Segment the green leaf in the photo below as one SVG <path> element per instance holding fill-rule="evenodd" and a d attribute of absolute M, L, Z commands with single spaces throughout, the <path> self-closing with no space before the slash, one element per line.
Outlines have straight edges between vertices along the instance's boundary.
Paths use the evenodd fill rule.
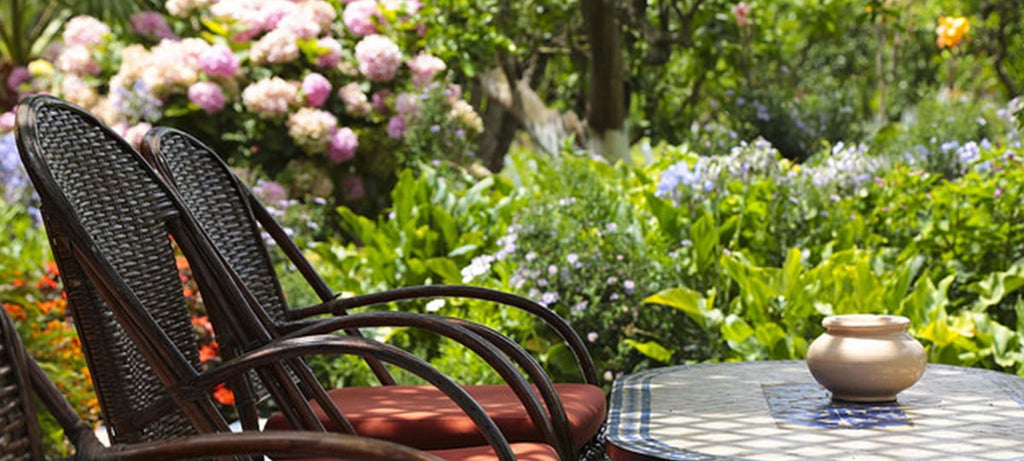
<path fill-rule="evenodd" d="M 709 320 L 707 313 L 713 303 L 714 295 L 714 291 L 711 292 L 710 301 L 694 290 L 683 287 L 664 290 L 648 297 L 643 300 L 644 303 L 665 305 L 677 309 L 681 310 L 702 327 L 706 328 L 712 324 Z"/>
<path fill-rule="evenodd" d="M 739 343 L 744 342 L 754 334 L 753 328 L 741 317 L 734 315 L 729 315 L 726 319 L 724 324 L 721 330 L 724 338 L 728 341 Z"/>
<path fill-rule="evenodd" d="M 671 363 L 672 352 L 654 341 L 640 342 L 629 339 L 623 341 L 628 345 L 647 357 L 662 363 Z"/>
<path fill-rule="evenodd" d="M 665 236 L 671 240 L 678 240 L 680 235 L 680 213 L 678 208 L 670 202 L 660 198 L 651 193 L 645 194 L 647 204 L 657 220 L 660 228 Z"/>

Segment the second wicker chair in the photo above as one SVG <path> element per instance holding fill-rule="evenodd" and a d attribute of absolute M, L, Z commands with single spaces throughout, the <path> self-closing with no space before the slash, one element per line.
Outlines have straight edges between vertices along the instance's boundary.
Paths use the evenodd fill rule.
<path fill-rule="evenodd" d="M 582 340 L 566 321 L 551 310 L 533 301 L 507 293 L 471 286 L 432 285 L 407 287 L 341 299 L 330 289 L 293 241 L 252 193 L 212 150 L 189 134 L 170 128 L 155 128 L 143 140 L 142 152 L 170 182 L 244 285 L 249 287 L 263 316 L 272 319 L 272 328 L 283 334 L 309 324 L 311 318 L 324 314 L 344 315 L 353 308 L 428 297 L 458 297 L 479 299 L 529 312 L 553 327 L 576 356 L 584 383 L 555 383 L 557 394 L 547 402 L 563 407 L 568 419 L 560 422 L 561 409 L 551 409 L 563 459 L 581 452 L 585 455 L 600 455 L 600 444 L 595 440 L 605 418 L 605 396 L 599 386 L 593 362 Z M 377 388 L 347 387 L 329 391 L 332 401 L 345 413 L 358 433 L 400 442 L 423 448 L 435 448 L 481 442 L 477 435 L 469 432 L 452 407 L 429 386 L 386 386 Z M 512 441 L 545 441 L 543 434 L 507 386 L 465 386 Z M 282 294 L 278 278 L 264 242 L 263 233 L 269 234 L 323 301 L 321 305 L 291 309 Z M 384 385 L 394 383 L 387 372 L 378 367 L 374 369 Z M 289 427 L 281 417 L 274 417 L 267 426 L 279 429 Z"/>

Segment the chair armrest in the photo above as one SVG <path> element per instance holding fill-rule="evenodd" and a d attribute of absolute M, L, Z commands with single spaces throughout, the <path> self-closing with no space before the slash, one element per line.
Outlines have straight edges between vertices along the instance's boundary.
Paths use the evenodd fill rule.
<path fill-rule="evenodd" d="M 105 447 L 89 447 L 84 451 L 80 449 L 77 459 L 121 461 L 155 461 L 206 458 L 215 456 L 256 455 L 290 457 L 320 457 L 375 461 L 441 461 L 441 459 L 422 451 L 387 441 L 345 434 L 291 431 L 253 432 L 206 434 L 171 440 Z"/>
<path fill-rule="evenodd" d="M 523 404 L 532 420 L 545 436 L 546 441 L 557 449 L 563 459 L 577 459 L 566 413 L 552 383 L 537 361 L 518 344 L 494 330 L 484 326 L 460 319 L 400 311 L 376 311 L 359 313 L 324 319 L 308 323 L 304 327 L 291 332 L 281 338 L 292 338 L 329 333 L 357 328 L 380 327 L 413 327 L 433 332 L 457 341 L 482 357 L 509 385 Z M 517 371 L 513 365 L 519 365 L 535 384 L 547 406 L 547 412 L 536 397 L 536 392 Z"/>
<path fill-rule="evenodd" d="M 326 334 L 280 339 L 224 362 L 216 368 L 198 375 L 190 389 L 181 389 L 182 394 L 208 395 L 216 386 L 250 370 L 278 364 L 284 361 L 313 355 L 336 354 L 347 354 L 375 358 L 407 370 L 432 384 L 451 398 L 476 424 L 501 461 L 514 461 L 515 457 L 506 439 L 494 422 L 477 402 L 462 388 L 423 360 L 399 348 L 364 338 Z M 277 402 L 282 405 L 291 402 Z M 304 401 L 296 403 L 308 404 Z"/>
<path fill-rule="evenodd" d="M 481 287 L 458 285 L 423 285 L 400 288 L 346 298 L 339 298 L 316 305 L 289 311 L 289 316 L 295 319 L 300 319 L 323 314 L 342 315 L 350 309 L 413 299 L 436 297 L 457 297 L 489 301 L 522 310 L 537 316 L 554 329 L 574 354 L 585 382 L 589 384 L 598 385 L 596 367 L 582 339 L 566 320 L 550 309 L 534 301 L 518 295 Z"/>

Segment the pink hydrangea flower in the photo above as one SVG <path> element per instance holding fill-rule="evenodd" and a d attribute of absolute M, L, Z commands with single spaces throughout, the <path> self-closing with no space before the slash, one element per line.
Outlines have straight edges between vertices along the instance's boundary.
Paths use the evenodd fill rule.
<path fill-rule="evenodd" d="M 277 28 L 281 20 L 299 9 L 297 4 L 287 0 L 273 0 L 262 5 L 260 9 L 260 13 L 262 17 L 261 24 L 262 29 L 268 31 Z"/>
<path fill-rule="evenodd" d="M 322 68 L 333 68 L 340 62 L 342 57 L 341 54 L 342 48 L 340 43 L 335 39 L 331 37 L 325 37 L 318 40 L 317 45 L 321 51 L 317 59 L 316 66 Z"/>
<path fill-rule="evenodd" d="M 339 89 L 338 94 L 345 106 L 346 110 L 349 114 L 360 116 L 369 113 L 371 109 L 369 101 L 366 94 L 362 90 L 358 83 L 352 82 Z"/>
<path fill-rule="evenodd" d="M 199 66 L 201 70 L 210 76 L 228 78 L 234 77 L 238 72 L 240 65 L 239 59 L 234 54 L 228 46 L 221 44 L 217 44 L 202 52 L 199 57 Z"/>
<path fill-rule="evenodd" d="M 326 151 L 332 142 L 332 137 L 337 129 L 337 117 L 323 110 L 305 107 L 292 114 L 287 121 L 288 132 L 293 141 L 306 152 L 313 154 Z"/>
<path fill-rule="evenodd" d="M 151 123 L 143 122 L 130 127 L 124 132 L 123 137 L 128 142 L 134 147 L 138 148 L 141 144 L 144 136 L 152 127 Z"/>
<path fill-rule="evenodd" d="M 318 73 L 310 73 L 302 80 L 301 89 L 305 97 L 307 103 L 314 107 L 318 107 L 322 106 L 330 95 L 332 87 L 329 81 L 322 75 Z"/>
<path fill-rule="evenodd" d="M 22 84 L 31 80 L 32 78 L 31 74 L 26 66 L 18 66 L 12 69 L 6 80 L 6 84 L 8 89 L 13 92 L 17 92 Z"/>
<path fill-rule="evenodd" d="M 62 37 L 66 45 L 72 45 L 93 46 L 102 44 L 103 37 L 111 32 L 110 28 L 105 24 L 93 17 L 84 15 L 82 16 L 77 16 L 68 21 L 63 32 Z"/>
<path fill-rule="evenodd" d="M 446 69 L 446 65 L 441 59 L 426 53 L 420 53 L 414 58 L 405 63 L 411 70 L 413 83 L 416 87 L 421 88 L 431 82 L 436 74 Z"/>
<path fill-rule="evenodd" d="M 347 127 L 337 129 L 331 137 L 327 155 L 331 162 L 338 164 L 349 160 L 353 158 L 358 147 L 358 137 L 354 131 Z"/>
<path fill-rule="evenodd" d="M 133 32 L 143 37 L 151 39 L 177 39 L 178 37 L 172 31 L 165 18 L 161 13 L 153 11 L 143 11 L 131 15 L 130 20 L 130 27 Z"/>
<path fill-rule="evenodd" d="M 400 116 L 392 116 L 388 123 L 387 130 L 388 136 L 394 139 L 402 139 L 407 129 L 405 122 Z"/>
<path fill-rule="evenodd" d="M 278 77 L 272 77 L 253 83 L 244 89 L 242 95 L 242 101 L 247 110 L 257 113 L 261 118 L 275 118 L 285 115 L 292 105 L 296 103 L 299 91 L 297 84 L 285 80 Z"/>
<path fill-rule="evenodd" d="M 6 132 L 11 130 L 15 127 L 16 117 L 14 110 L 13 110 L 0 114 L 0 132 Z"/>
<path fill-rule="evenodd" d="M 64 72 L 77 75 L 96 74 L 101 70 L 99 65 L 95 60 L 89 47 L 85 45 L 77 44 L 66 47 L 62 50 L 57 60 L 57 68 Z"/>
<path fill-rule="evenodd" d="M 359 63 L 359 71 L 371 80 L 377 82 L 386 82 L 391 80 L 401 65 L 401 52 L 397 44 L 387 37 L 382 35 L 371 35 L 362 39 L 355 47 L 355 56 Z"/>
<path fill-rule="evenodd" d="M 225 97 L 220 86 L 213 82 L 204 81 L 195 83 L 188 88 L 188 97 L 191 102 L 203 109 L 206 113 L 211 114 L 218 112 L 223 109 L 225 102 Z"/>
<path fill-rule="evenodd" d="M 357 0 L 347 4 L 343 13 L 343 22 L 348 30 L 356 37 L 360 37 L 378 33 L 378 23 L 383 21 L 379 6 L 376 0 Z"/>
<path fill-rule="evenodd" d="M 418 113 L 420 108 L 420 100 L 418 95 L 413 93 L 402 93 L 397 96 L 395 103 L 395 108 L 398 115 L 404 118 L 410 119 Z"/>
<path fill-rule="evenodd" d="M 298 9 L 280 20 L 277 30 L 283 31 L 299 39 L 307 40 L 317 37 L 321 32 L 321 28 L 308 11 L 304 9 Z"/>
<path fill-rule="evenodd" d="M 284 30 L 278 29 L 268 33 L 255 42 L 250 51 L 250 59 L 254 64 L 281 63 L 291 62 L 298 58 L 300 53 L 295 36 Z"/>

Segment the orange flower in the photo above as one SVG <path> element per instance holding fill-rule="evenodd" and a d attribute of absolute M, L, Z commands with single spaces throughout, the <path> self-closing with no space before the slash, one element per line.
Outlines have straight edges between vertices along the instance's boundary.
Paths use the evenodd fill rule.
<path fill-rule="evenodd" d="M 199 350 L 199 359 L 201 363 L 205 363 L 211 360 L 216 357 L 219 351 L 219 345 L 215 342 L 205 345 L 201 346 Z"/>
<path fill-rule="evenodd" d="M 219 384 L 215 389 L 213 393 L 213 396 L 215 400 L 223 405 L 235 405 L 235 399 L 232 391 L 223 384 Z"/>
<path fill-rule="evenodd" d="M 19 288 L 25 285 L 25 281 L 21 279 L 16 279 L 11 282 L 12 287 L 17 288 Z"/>
<path fill-rule="evenodd" d="M 970 24 L 966 17 L 959 17 L 943 16 L 938 19 L 939 24 L 936 29 L 937 39 L 937 44 L 940 49 L 945 48 L 953 48 L 961 42 L 970 29 Z"/>
<path fill-rule="evenodd" d="M 200 327 L 213 335 L 213 328 L 207 316 L 192 316 L 191 323 L 196 326 Z"/>
<path fill-rule="evenodd" d="M 54 261 L 48 261 L 46 264 L 46 269 L 48 273 L 55 277 L 60 275 L 59 269 L 57 265 Z"/>
<path fill-rule="evenodd" d="M 27 320 L 27 314 L 21 306 L 15 304 L 3 303 L 3 307 L 9 316 L 16 321 L 23 322 Z"/>
<path fill-rule="evenodd" d="M 39 279 L 36 285 L 37 289 L 42 290 L 49 290 L 56 289 L 58 286 L 56 280 L 48 275 L 45 275 Z"/>
<path fill-rule="evenodd" d="M 176 262 L 177 269 L 180 271 L 188 270 L 189 268 L 189 264 L 187 259 L 183 256 L 176 256 L 175 260 Z"/>

